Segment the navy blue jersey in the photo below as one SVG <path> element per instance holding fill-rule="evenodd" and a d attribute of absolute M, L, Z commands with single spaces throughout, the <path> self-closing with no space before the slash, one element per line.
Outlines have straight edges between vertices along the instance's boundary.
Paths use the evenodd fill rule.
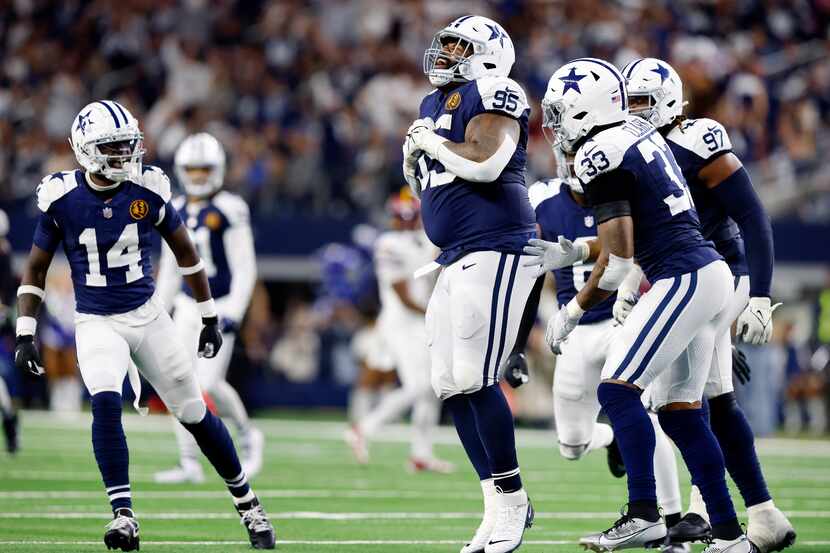
<path fill-rule="evenodd" d="M 108 202 L 96 195 L 86 182 L 85 175 L 81 170 L 55 173 L 44 178 L 37 189 L 38 206 L 41 212 L 33 240 L 39 248 L 53 253 L 61 244 L 70 265 L 78 313 L 105 315 L 124 313 L 139 307 L 148 301 L 154 293 L 153 270 L 151 260 L 152 232 L 170 233 L 181 225 L 181 219 L 169 201 L 171 196 L 169 180 L 159 168 L 144 166 L 141 183 L 125 182 Z"/>
<path fill-rule="evenodd" d="M 723 207 L 714 195 L 700 180 L 698 176 L 700 170 L 715 158 L 732 150 L 731 142 L 726 131 L 720 123 L 710 119 L 689 119 L 674 127 L 665 138 L 688 184 L 701 224 L 704 238 L 712 241 L 718 251 L 728 263 L 733 274 L 737 276 L 748 275 L 748 269 L 743 238 L 737 225 L 726 213 Z"/>
<path fill-rule="evenodd" d="M 528 118 L 530 111 L 524 92 L 514 81 L 508 78 L 486 77 L 454 88 L 446 92 L 435 90 L 423 99 L 420 109 L 420 118 L 431 117 L 436 123 L 435 132 L 453 142 L 464 143 L 467 124 L 472 118 L 483 113 L 496 113 L 516 119 L 521 127 L 519 142 L 511 159 L 497 180 L 491 183 L 477 183 L 469 182 L 445 170 L 441 163 L 424 154 L 419 158 L 416 173 L 422 189 L 421 206 L 424 227 L 429 239 L 443 251 L 436 261 L 446 265 L 472 251 L 487 250 L 521 254 L 523 245 L 534 235 L 534 214 L 529 202 L 525 182 L 526 148 L 528 136 Z"/>
<path fill-rule="evenodd" d="M 537 221 L 541 229 L 542 238 L 555 243 L 561 235 L 574 242 L 588 241 L 597 237 L 597 232 L 593 211 L 590 207 L 579 205 L 571 195 L 568 185 L 560 179 L 535 182 L 529 189 L 530 201 L 535 210 Z M 581 263 L 553 271 L 556 282 L 557 299 L 560 307 L 566 305 L 586 283 L 594 267 L 594 263 Z M 608 298 L 587 311 L 580 320 L 578 324 L 590 324 L 613 318 L 612 309 L 617 296 L 615 292 Z"/>
<path fill-rule="evenodd" d="M 217 300 L 230 294 L 232 281 L 234 277 L 228 253 L 228 247 L 233 245 L 226 243 L 229 230 L 236 226 L 249 226 L 249 208 L 241 197 L 226 191 L 221 191 L 209 200 L 187 203 L 184 197 L 179 197 L 172 201 L 181 218 L 185 223 L 204 263 L 212 295 Z M 192 292 L 184 281 L 182 290 L 192 298 Z"/>
<path fill-rule="evenodd" d="M 634 224 L 635 257 L 650 282 L 692 272 L 720 258 L 712 243 L 703 238 L 700 223 L 684 178 L 667 143 L 654 127 L 642 119 L 630 116 L 622 124 L 603 130 L 585 142 L 576 152 L 574 166 L 578 177 L 586 188 L 598 175 L 606 175 L 598 185 L 613 186 L 615 174 L 623 181 L 626 173 L 633 177 L 634 184 L 629 196 Z"/>

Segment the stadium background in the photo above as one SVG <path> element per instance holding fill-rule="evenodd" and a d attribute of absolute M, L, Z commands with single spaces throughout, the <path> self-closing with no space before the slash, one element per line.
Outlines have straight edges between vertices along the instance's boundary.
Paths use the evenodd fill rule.
<path fill-rule="evenodd" d="M 775 298 L 785 303 L 776 314 L 776 334 L 770 346 L 743 348 L 753 369 L 753 380 L 738 390 L 756 431 L 827 432 L 827 372 L 830 365 L 830 160 L 826 154 L 830 139 L 830 2 L 822 0 L 717 1 L 439 2 L 373 0 L 298 2 L 175 0 L 63 1 L 9 0 L 0 11 L 0 205 L 11 217 L 9 238 L 17 261 L 30 246 L 35 212 L 33 192 L 42 175 L 76 166 L 66 139 L 73 116 L 92 98 L 113 98 L 127 106 L 141 120 L 148 152 L 145 161 L 170 171 L 174 149 L 187 133 L 207 129 L 222 140 L 230 157 L 226 185 L 251 203 L 261 279 L 237 349 L 229 378 L 252 408 L 344 407 L 357 370 L 348 341 L 365 320 L 361 313 L 371 292 L 371 264 L 366 252 L 375 230 L 384 226 L 384 201 L 400 185 L 401 139 L 429 85 L 421 71 L 421 56 L 433 33 L 457 15 L 476 12 L 500 20 L 515 41 L 517 60 L 512 76 L 528 90 L 533 110 L 528 179 L 552 175 L 552 157 L 540 131 L 539 101 L 549 75 L 563 62 L 582 55 L 606 58 L 620 66 L 636 56 L 656 56 L 669 60 L 685 80 L 689 114 L 714 117 L 724 123 L 773 220 L 776 242 Z M 512 398 L 518 416 L 529 421 L 547 421 L 551 414 L 549 385 L 554 364 L 537 333 L 530 337 L 535 380 Z M 5 337 L 3 363 L 22 404 L 36 407 L 49 403 L 46 383 L 11 371 L 11 341 Z"/>

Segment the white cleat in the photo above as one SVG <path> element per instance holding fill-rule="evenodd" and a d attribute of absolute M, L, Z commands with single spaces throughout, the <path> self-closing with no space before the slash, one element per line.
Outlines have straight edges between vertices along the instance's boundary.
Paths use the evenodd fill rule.
<path fill-rule="evenodd" d="M 522 489 L 516 492 L 498 495 L 498 511 L 496 521 L 488 542 L 484 549 L 485 553 L 509 553 L 515 551 L 521 546 L 525 530 L 533 525 L 534 517 L 534 510 L 526 492 Z"/>
<path fill-rule="evenodd" d="M 622 549 L 660 547 L 663 543 L 667 534 L 667 529 L 662 517 L 653 522 L 623 514 L 621 518 L 616 521 L 612 527 L 603 532 L 586 536 L 581 539 L 579 543 L 586 549 L 598 552 L 612 551 Z"/>
<path fill-rule="evenodd" d="M 760 553 L 768 553 L 777 552 L 793 545 L 796 540 L 796 533 L 792 525 L 785 515 L 770 501 L 763 505 L 753 506 L 748 509 L 749 516 L 746 534 L 751 543 L 755 545 Z"/>
<path fill-rule="evenodd" d="M 495 526 L 498 514 L 498 498 L 491 479 L 481 482 L 484 496 L 484 512 L 482 520 L 472 539 L 465 546 L 461 548 L 460 553 L 483 553 Z"/>
<path fill-rule="evenodd" d="M 411 472 L 415 473 L 422 472 L 433 472 L 441 474 L 448 474 L 455 471 L 455 465 L 447 461 L 433 457 L 418 458 L 414 457 L 410 457 L 407 464 L 407 469 Z"/>
<path fill-rule="evenodd" d="M 171 469 L 155 473 L 154 480 L 156 483 L 167 484 L 190 483 L 199 484 L 205 481 L 204 471 L 198 461 L 192 460 L 183 460 L 181 465 Z"/>
<path fill-rule="evenodd" d="M 749 541 L 745 535 L 743 535 L 734 540 L 727 540 L 715 539 L 704 549 L 702 553 L 758 553 L 758 549 Z"/>
<path fill-rule="evenodd" d="M 366 441 L 362 433 L 357 425 L 353 425 L 344 432 L 344 440 L 351 449 L 353 455 L 358 464 L 364 465 L 369 463 L 369 454 Z"/>
<path fill-rule="evenodd" d="M 250 479 L 261 471 L 263 463 L 264 437 L 263 433 L 258 429 L 251 426 L 241 439 L 243 458 L 241 464 L 246 476 Z"/>

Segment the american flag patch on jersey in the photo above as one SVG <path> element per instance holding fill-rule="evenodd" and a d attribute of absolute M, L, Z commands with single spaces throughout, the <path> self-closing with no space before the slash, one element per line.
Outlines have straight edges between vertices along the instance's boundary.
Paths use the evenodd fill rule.
<path fill-rule="evenodd" d="M 611 98 L 612 103 L 619 103 L 621 100 L 621 95 L 619 94 L 613 94 Z"/>

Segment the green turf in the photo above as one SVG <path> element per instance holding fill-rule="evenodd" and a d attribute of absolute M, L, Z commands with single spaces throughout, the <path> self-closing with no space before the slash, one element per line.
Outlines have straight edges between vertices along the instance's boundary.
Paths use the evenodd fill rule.
<path fill-rule="evenodd" d="M 406 431 L 396 426 L 372 446 L 372 463 L 367 467 L 355 466 L 339 437 L 343 426 L 337 422 L 264 420 L 260 423 L 268 438 L 266 468 L 253 482 L 278 529 L 279 550 L 303 552 L 456 552 L 477 526 L 481 499 L 478 484 L 449 428 L 439 432 L 438 453 L 460 465 L 455 475 L 409 474 L 403 468 L 407 452 Z M 105 550 L 101 540 L 109 509 L 90 448 L 88 414 L 70 420 L 40 413 L 23 413 L 23 449 L 15 459 L 0 454 L 0 552 L 88 552 Z M 142 552 L 201 551 L 248 551 L 244 533 L 219 480 L 209 472 L 208 483 L 196 486 L 161 486 L 151 482 L 154 471 L 170 467 L 175 461 L 174 441 L 168 421 L 161 417 L 139 418 L 125 417 L 130 449 L 134 505 L 141 522 Z M 602 530 L 614 520 L 613 514 L 624 500 L 624 481 L 612 478 L 606 469 L 604 456 L 600 451 L 575 464 L 559 458 L 551 433 L 521 430 L 519 450 L 523 476 L 539 515 L 521 550 L 529 552 L 581 551 L 575 542 L 584 533 Z M 773 440 L 760 442 L 764 465 L 777 505 L 793 513 L 800 543 L 788 552 L 817 553 L 830 552 L 830 442 Z M 343 543 L 351 541 L 444 542 L 448 543 Z M 680 481 L 689 480 L 683 469 Z"/>

